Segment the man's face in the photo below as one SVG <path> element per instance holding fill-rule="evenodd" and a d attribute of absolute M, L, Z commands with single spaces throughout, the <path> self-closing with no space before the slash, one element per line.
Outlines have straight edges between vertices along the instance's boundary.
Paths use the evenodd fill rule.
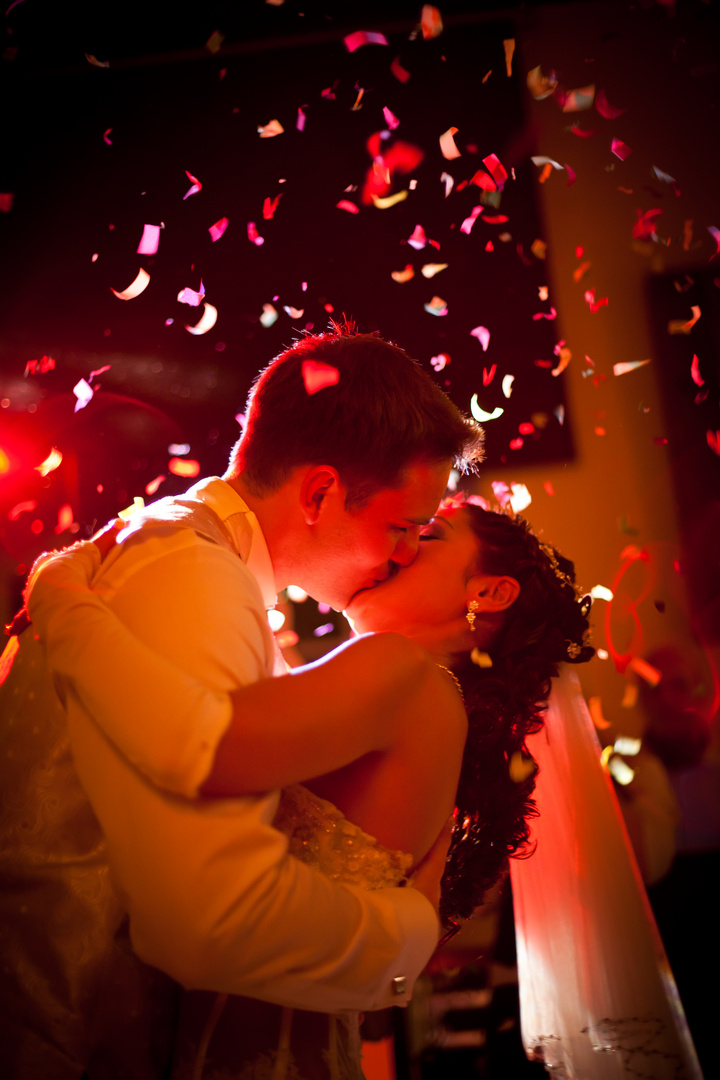
<path fill-rule="evenodd" d="M 420 461 L 411 464 L 404 472 L 402 487 L 381 490 L 356 512 L 345 510 L 343 500 L 330 500 L 316 527 L 311 562 L 299 583 L 316 599 L 328 604 L 336 610 L 343 610 L 360 590 L 373 587 L 413 561 L 418 552 L 420 529 L 430 521 L 446 491 L 451 463 L 429 463 Z"/>

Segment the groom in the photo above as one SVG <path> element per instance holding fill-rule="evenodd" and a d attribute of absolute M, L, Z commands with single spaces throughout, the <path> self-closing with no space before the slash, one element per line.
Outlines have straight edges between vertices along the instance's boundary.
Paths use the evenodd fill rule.
<path fill-rule="evenodd" d="M 365 892 L 336 884 L 285 854 L 285 839 L 271 827 L 278 793 L 250 799 L 209 800 L 197 797 L 217 766 L 228 728 L 228 693 L 284 670 L 265 616 L 278 591 L 293 583 L 340 611 L 358 590 L 370 587 L 414 560 L 420 527 L 430 519 L 444 493 L 451 464 L 468 469 L 480 457 L 481 435 L 413 360 L 378 337 L 336 332 L 304 339 L 272 362 L 252 387 L 244 435 L 235 448 L 225 478 L 202 481 L 181 498 L 162 500 L 136 517 L 107 557 L 94 587 L 131 633 L 194 682 L 186 688 L 180 675 L 174 719 L 165 727 L 168 705 L 141 669 L 118 671 L 118 653 L 93 658 L 92 615 L 69 634 L 48 619 L 42 631 L 66 706 L 74 766 L 102 831 L 89 844 L 105 843 L 116 892 L 108 899 L 104 855 L 98 862 L 98 891 L 112 910 L 102 924 L 122 940 L 121 912 L 128 912 L 131 945 L 137 956 L 185 986 L 240 994 L 316 1011 L 377 1008 L 405 1002 L 438 937 L 433 906 L 414 888 Z M 17 1045 L 14 1076 L 22 1077 L 24 1060 L 43 1063 L 47 1076 L 93 1076 L 93 1060 L 121 1053 L 103 1002 L 117 960 L 97 926 L 94 940 L 83 941 L 85 969 L 68 1047 L 57 1015 L 30 1023 Z M 15 948 L 19 992 L 0 1001 L 23 1027 L 25 1006 L 57 1014 L 36 940 L 32 964 Z M 163 1049 L 153 1031 L 146 1039 L 147 1060 L 131 1064 L 134 1077 L 160 1075 Z M 128 1039 L 133 1039 L 131 1017 L 149 1010 L 118 998 Z M 332 711 L 339 725 L 352 715 L 352 701 L 316 704 Z M 81 696 L 68 677 L 74 665 L 85 665 L 86 686 Z M 137 1002 L 158 1001 L 164 987 L 147 992 L 140 977 Z M 98 949 L 104 974 L 93 983 L 92 949 Z M 399 672 L 408 693 L 416 690 L 417 672 Z M 60 956 L 68 968 L 65 986 L 73 986 L 75 956 Z M 98 1013 L 104 1020 L 93 1043 L 92 1024 Z M 293 709 L 292 680 L 287 680 L 287 709 Z M 195 682 L 213 688 L 200 700 Z M 122 951 L 123 977 L 130 957 Z M 133 694 L 143 708 L 131 709 Z"/>

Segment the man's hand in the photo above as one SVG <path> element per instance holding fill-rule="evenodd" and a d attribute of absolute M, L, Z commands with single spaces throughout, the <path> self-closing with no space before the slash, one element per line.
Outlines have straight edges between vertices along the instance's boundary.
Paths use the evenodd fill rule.
<path fill-rule="evenodd" d="M 454 819 L 450 817 L 438 836 L 432 847 L 420 864 L 414 875 L 411 886 L 424 895 L 438 913 L 440 901 L 440 883 L 446 868 L 447 858 L 454 823 Z"/>

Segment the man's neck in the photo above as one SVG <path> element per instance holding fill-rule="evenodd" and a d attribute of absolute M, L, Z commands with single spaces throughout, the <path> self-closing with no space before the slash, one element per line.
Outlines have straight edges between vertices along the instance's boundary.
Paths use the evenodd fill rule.
<path fill-rule="evenodd" d="M 242 473 L 231 477 L 226 475 L 223 478 L 243 500 L 251 511 L 255 514 L 265 539 L 273 566 L 276 586 L 279 592 L 291 583 L 292 574 L 285 566 L 284 553 L 287 547 L 292 525 L 291 504 L 287 493 L 282 489 L 267 496 L 261 497 L 249 490 L 243 479 Z"/>

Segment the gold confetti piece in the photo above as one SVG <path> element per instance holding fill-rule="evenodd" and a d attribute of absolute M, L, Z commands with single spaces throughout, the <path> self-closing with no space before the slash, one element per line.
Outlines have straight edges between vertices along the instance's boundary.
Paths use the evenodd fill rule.
<path fill-rule="evenodd" d="M 390 274 L 393 280 L 399 283 L 403 283 L 409 281 L 414 277 L 415 273 L 414 269 L 411 264 L 407 264 L 403 271 L 395 271 Z"/>
<path fill-rule="evenodd" d="M 144 508 L 144 502 L 143 497 L 135 496 L 131 505 L 118 512 L 118 516 L 124 521 L 130 520 L 133 515 Z"/>
<path fill-rule="evenodd" d="M 426 278 L 431 278 L 449 266 L 445 263 L 429 263 L 422 266 L 421 271 L 422 275 Z"/>
<path fill-rule="evenodd" d="M 372 201 L 376 208 L 383 209 L 391 207 L 405 200 L 408 196 L 408 190 L 403 190 L 391 196 L 382 197 L 372 194 Z"/>
<path fill-rule="evenodd" d="M 546 259 L 547 243 L 539 239 L 535 239 L 530 250 L 538 259 Z M 547 295 L 541 298 L 546 300 Z"/>
<path fill-rule="evenodd" d="M 268 138 L 276 136 L 284 132 L 284 128 L 277 119 L 273 119 L 267 124 L 263 126 L 258 126 L 257 130 L 261 138 Z"/>
<path fill-rule="evenodd" d="M 601 698 L 598 696 L 588 698 L 588 708 L 595 727 L 599 730 L 605 730 L 611 726 L 609 722 L 603 717 Z"/>
<path fill-rule="evenodd" d="M 116 297 L 122 300 L 127 301 L 140 295 L 147 287 L 150 280 L 150 276 L 145 270 L 141 268 L 133 282 L 124 290 L 119 292 L 111 288 L 111 290 Z"/>
<path fill-rule="evenodd" d="M 512 754 L 509 766 L 509 777 L 515 783 L 521 783 L 536 771 L 536 764 L 531 757 L 523 755 L 521 751 L 517 751 Z"/>
<path fill-rule="evenodd" d="M 456 127 L 451 127 L 441 135 L 439 139 L 441 151 L 445 159 L 450 160 L 458 158 L 462 155 L 457 148 L 454 139 L 454 135 L 460 130 Z"/>
<path fill-rule="evenodd" d="M 505 56 L 506 68 L 507 77 L 512 77 L 512 61 L 515 48 L 515 38 L 504 39 L 503 44 Z"/>
<path fill-rule="evenodd" d="M 624 756 L 636 756 L 640 751 L 642 744 L 642 739 L 633 737 L 620 735 L 616 739 L 614 745 L 614 750 L 618 753 Z"/>
<path fill-rule="evenodd" d="M 654 687 L 658 685 L 661 680 L 662 676 L 661 672 L 646 661 L 639 657 L 633 657 L 629 662 L 628 667 L 635 672 L 647 682 L 650 686 Z"/>
<path fill-rule="evenodd" d="M 626 708 L 633 708 L 637 702 L 638 694 L 638 688 L 636 684 L 627 682 L 621 702 L 621 707 Z M 619 753 L 625 752 L 619 748 L 616 741 L 615 748 Z"/>
<path fill-rule="evenodd" d="M 482 668 L 490 668 L 493 666 L 492 659 L 488 653 L 480 650 L 479 648 L 475 647 L 471 652 L 470 656 L 472 663 L 473 663 Z"/>

